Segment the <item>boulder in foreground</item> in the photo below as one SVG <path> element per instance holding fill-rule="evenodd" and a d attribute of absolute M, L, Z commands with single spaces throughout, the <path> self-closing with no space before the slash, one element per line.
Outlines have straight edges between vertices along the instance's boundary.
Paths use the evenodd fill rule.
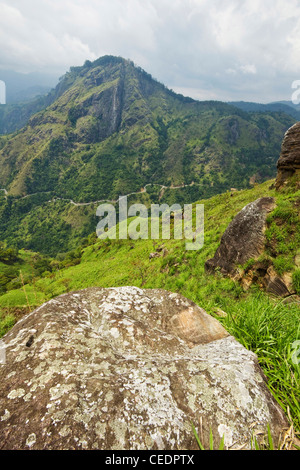
<path fill-rule="evenodd" d="M 265 431 L 269 423 L 275 443 L 288 424 L 284 413 L 270 393 L 256 357 L 229 335 L 219 322 L 193 303 L 180 295 L 161 290 L 143 290 L 133 287 L 116 288 L 92 288 L 63 295 L 50 301 L 22 319 L 3 338 L 6 348 L 6 363 L 0 366 L 0 449 L 40 449 L 57 450 L 88 449 L 111 450 L 188 450 L 197 449 L 191 423 L 200 431 L 204 446 L 208 446 L 210 428 L 217 446 L 224 434 L 226 447 L 232 449 L 242 447 L 249 449 L 252 434 L 258 430 Z"/>

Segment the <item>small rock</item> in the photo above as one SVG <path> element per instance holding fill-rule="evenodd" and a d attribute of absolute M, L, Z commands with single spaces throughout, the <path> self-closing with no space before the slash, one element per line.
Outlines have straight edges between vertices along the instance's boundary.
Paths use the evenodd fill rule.
<path fill-rule="evenodd" d="M 216 315 L 221 318 L 225 318 L 229 315 L 226 312 L 221 309 L 217 307 L 213 309 L 213 313 Z"/>
<path fill-rule="evenodd" d="M 296 295 L 291 295 L 287 297 L 281 302 L 284 304 L 295 304 L 300 306 L 300 296 Z"/>
<path fill-rule="evenodd" d="M 149 260 L 160 257 L 161 255 L 161 254 L 157 252 L 152 252 L 154 253 L 150 253 L 149 256 Z"/>

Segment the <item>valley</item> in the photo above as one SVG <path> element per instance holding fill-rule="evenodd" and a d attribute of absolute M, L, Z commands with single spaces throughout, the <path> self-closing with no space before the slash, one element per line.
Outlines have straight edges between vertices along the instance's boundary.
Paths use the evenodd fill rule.
<path fill-rule="evenodd" d="M 92 62 L 87 61 L 82 67 L 72 67 L 46 97 L 33 102 L 25 125 L 11 134 L 0 136 L 0 185 L 3 189 L 0 193 L 0 237 L 10 244 L 51 255 L 68 251 L 76 247 L 81 238 L 89 235 L 96 225 L 95 206 L 100 201 L 117 201 L 120 196 L 129 194 L 131 203 L 138 202 L 148 205 L 158 202 L 173 203 L 190 203 L 222 193 L 234 188 L 239 190 L 275 177 L 282 139 L 285 132 L 295 121 L 295 117 L 280 111 L 270 112 L 247 112 L 229 104 L 215 101 L 199 102 L 175 93 L 156 81 L 146 72 L 129 61 L 118 57 L 106 56 Z M 27 228 L 35 226 L 35 233 Z"/>

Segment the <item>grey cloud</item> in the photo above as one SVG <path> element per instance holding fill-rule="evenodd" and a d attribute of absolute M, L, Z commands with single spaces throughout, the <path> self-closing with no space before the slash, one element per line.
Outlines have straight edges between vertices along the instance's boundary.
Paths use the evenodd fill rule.
<path fill-rule="evenodd" d="M 44 0 L 40 2 L 33 0 L 0 0 L 0 67 L 29 73 L 33 71 L 63 73 L 72 65 L 80 65 L 87 59 L 93 60 L 104 54 L 111 54 L 129 58 L 175 91 L 184 91 L 195 98 L 229 100 L 241 99 L 265 102 L 277 99 L 290 99 L 292 81 L 300 78 L 299 62 L 300 40 L 300 6 L 298 0 L 178 0 Z"/>

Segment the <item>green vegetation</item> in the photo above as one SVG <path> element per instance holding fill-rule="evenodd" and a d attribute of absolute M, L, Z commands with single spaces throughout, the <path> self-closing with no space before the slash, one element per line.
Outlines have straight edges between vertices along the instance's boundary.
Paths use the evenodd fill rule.
<path fill-rule="evenodd" d="M 300 295 L 300 269 L 296 269 L 293 273 L 293 286 L 297 294 Z"/>
<path fill-rule="evenodd" d="M 6 247 L 8 246 L 4 243 L 0 242 L 0 262 L 4 262 L 5 263 L 10 264 L 14 262 L 18 259 L 18 251 L 16 248 Z"/>
<path fill-rule="evenodd" d="M 277 195 L 276 198 L 277 207 L 269 216 L 267 220 L 268 224 L 266 235 L 268 242 L 266 252 L 270 257 L 274 267 L 278 274 L 282 275 L 287 272 L 293 272 L 295 268 L 295 260 L 300 244 L 300 218 L 299 214 L 300 200 L 300 191 L 296 191 L 291 193 Z M 297 287 L 297 273 L 293 274 L 294 281 Z"/>
<path fill-rule="evenodd" d="M 192 428 L 195 438 L 200 450 L 206 450 L 203 445 L 193 424 L 192 423 Z M 209 443 L 210 441 L 209 450 L 216 450 L 214 446 L 214 441 L 212 431 L 210 431 L 209 441 Z M 218 448 L 216 449 L 219 450 L 224 450 L 225 446 L 224 443 L 224 435 L 223 438 L 222 438 Z"/>
<path fill-rule="evenodd" d="M 259 443 L 256 435 L 254 434 L 251 439 L 251 450 L 280 450 L 286 443 L 282 443 L 275 448 L 274 445 L 269 424 L 266 430 L 265 436 L 262 436 L 261 443 Z M 209 440 L 209 448 L 205 449 L 196 429 L 192 423 L 192 428 L 195 438 L 200 450 L 226 450 L 224 435 L 220 442 L 217 448 L 215 444 L 213 436 L 212 431 L 210 431 Z"/>
<path fill-rule="evenodd" d="M 0 296 L 1 328 L 2 335 L 12 326 L 14 312 L 29 311 L 44 302 L 63 293 L 92 286 L 107 287 L 129 285 L 145 288 L 160 288 L 179 293 L 192 300 L 218 319 L 232 335 L 246 347 L 256 353 L 260 364 L 268 380 L 268 386 L 285 411 L 290 414 L 295 432 L 300 432 L 300 409 L 299 405 L 300 367 L 292 358 L 294 342 L 300 340 L 299 316 L 300 312 L 298 304 L 285 304 L 281 299 L 269 297 L 255 283 L 248 291 L 244 291 L 239 283 L 219 275 L 207 275 L 204 270 L 204 262 L 212 257 L 229 222 L 249 202 L 266 195 L 275 197 L 278 206 L 268 219 L 269 226 L 266 250 L 268 259 L 274 262 L 277 258 L 277 251 L 281 245 L 287 246 L 287 251 L 282 252 L 282 258 L 292 259 L 297 252 L 300 229 L 294 208 L 299 208 L 299 193 L 278 194 L 270 188 L 270 181 L 250 189 L 232 193 L 228 192 L 203 201 L 205 208 L 205 245 L 200 251 L 185 251 L 185 240 L 98 240 L 94 232 L 71 251 L 51 258 L 22 250 L 18 254 L 19 261 L 9 266 L 0 265 L 1 274 L 5 275 L 5 268 L 10 267 L 23 273 L 24 286 L 19 276 L 6 283 L 6 291 Z M 295 289 L 299 294 L 299 270 L 293 267 L 293 280 Z M 149 259 L 152 252 L 158 253 L 158 257 Z M 288 262 L 281 272 L 292 267 Z M 256 261 L 250 259 L 249 266 Z M 280 223 L 285 220 L 286 225 Z"/>
<path fill-rule="evenodd" d="M 91 233 L 95 206 L 77 206 L 77 215 L 71 209 L 68 199 L 80 203 L 98 201 L 103 199 L 116 200 L 119 196 L 139 191 L 149 183 L 176 187 L 144 199 L 148 203 L 161 201 L 169 203 L 194 202 L 226 191 L 233 187 L 238 189 L 249 188 L 253 182 L 262 182 L 275 176 L 276 165 L 284 132 L 296 121 L 292 116 L 282 113 L 250 113 L 221 102 L 198 102 L 174 93 L 131 62 L 117 57 L 107 56 L 92 62 L 87 62 L 81 67 L 72 67 L 50 94 L 31 108 L 32 114 L 25 127 L 13 135 L 0 137 L 0 187 L 8 190 L 8 197 L 0 191 L 0 239 L 51 256 L 74 249 L 81 239 Z M 74 224 L 79 215 L 80 229 L 74 230 Z M 48 203 L 55 198 L 57 203 Z"/>
<path fill-rule="evenodd" d="M 300 427 L 300 405 L 299 401 L 300 379 L 300 366 L 292 362 L 292 346 L 295 338 L 300 338 L 299 318 L 300 314 L 299 306 L 295 305 L 286 306 L 279 301 L 275 302 L 260 294 L 249 297 L 243 301 L 243 305 L 237 305 L 222 322 L 227 330 L 242 344 L 257 355 L 261 366 L 268 379 L 268 386 L 277 400 L 286 412 L 290 410 L 294 418 L 295 429 L 299 431 Z"/>
<path fill-rule="evenodd" d="M 44 302 L 64 293 L 93 286 L 108 287 L 130 285 L 146 288 L 160 288 L 180 293 L 195 302 L 220 321 L 230 333 L 247 348 L 255 352 L 268 381 L 268 386 L 291 420 L 295 432 L 300 433 L 300 367 L 295 358 L 293 344 L 300 340 L 299 306 L 268 296 L 254 283 L 246 292 L 238 282 L 220 275 L 208 275 L 204 269 L 205 261 L 213 256 L 229 223 L 246 204 L 262 196 L 273 196 L 276 201 L 276 209 L 268 216 L 265 251 L 259 260 L 249 260 L 244 269 L 254 269 L 258 261 L 274 268 L 278 275 L 290 277 L 295 293 L 300 294 L 299 248 L 300 240 L 300 190 L 276 193 L 268 179 L 273 178 L 284 132 L 296 121 L 292 116 L 277 112 L 246 112 L 233 106 L 217 102 L 197 102 L 174 93 L 128 61 L 108 56 L 80 67 L 72 67 L 46 99 L 26 110 L 27 126 L 13 135 L 0 136 L 0 210 L 0 338 L 8 331 L 19 318 Z M 127 203 L 141 202 L 149 207 L 151 203 L 184 204 L 199 201 L 205 205 L 205 245 L 200 251 L 186 251 L 184 240 L 97 240 L 95 233 L 97 223 L 96 208 L 102 200 L 117 200 L 119 196 L 132 193 Z M 13 128 L 14 113 L 8 109 L 9 126 Z M 0 106 L 0 130 L 4 111 Z"/>
<path fill-rule="evenodd" d="M 4 336 L 14 325 L 16 320 L 14 315 L 2 315 L 2 316 L 0 319 L 0 337 Z"/>

